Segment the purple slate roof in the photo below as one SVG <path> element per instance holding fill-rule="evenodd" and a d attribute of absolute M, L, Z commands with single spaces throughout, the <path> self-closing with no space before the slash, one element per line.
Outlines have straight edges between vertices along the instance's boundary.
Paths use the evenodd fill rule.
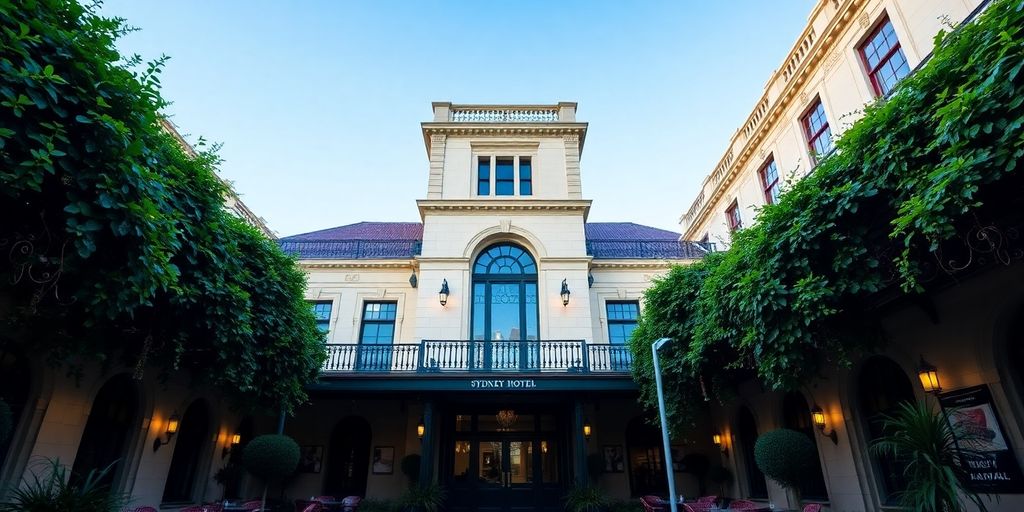
<path fill-rule="evenodd" d="M 411 258 L 421 253 L 423 224 L 414 222 L 361 222 L 353 224 L 285 237 L 278 240 L 283 251 L 303 259 L 400 259 Z M 585 224 L 587 254 L 597 259 L 694 259 L 703 257 L 708 251 L 698 243 L 686 241 L 680 242 L 678 233 L 628 222 L 594 222 Z"/>

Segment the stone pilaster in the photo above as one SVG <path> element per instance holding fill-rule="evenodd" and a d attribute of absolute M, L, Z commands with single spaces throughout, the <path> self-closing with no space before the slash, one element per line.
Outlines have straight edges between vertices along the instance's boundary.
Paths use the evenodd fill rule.
<path fill-rule="evenodd" d="M 579 136 L 575 134 L 563 135 L 565 145 L 566 171 L 568 199 L 582 199 L 582 193 L 580 163 L 580 153 L 579 144 L 580 140 Z"/>
<path fill-rule="evenodd" d="M 438 199 L 442 198 L 443 190 L 443 173 L 446 142 L 446 135 L 442 134 L 430 134 L 429 172 L 427 198 L 432 199 Z"/>

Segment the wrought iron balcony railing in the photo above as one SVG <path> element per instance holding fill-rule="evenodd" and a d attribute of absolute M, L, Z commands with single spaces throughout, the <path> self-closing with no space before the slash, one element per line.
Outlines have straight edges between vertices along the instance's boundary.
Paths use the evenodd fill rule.
<path fill-rule="evenodd" d="M 323 373 L 393 372 L 398 373 L 498 372 L 629 373 L 632 365 L 632 355 L 628 347 L 623 345 L 591 344 L 581 340 L 517 341 L 424 340 L 417 344 L 372 345 L 362 344 L 326 344 L 328 357 L 323 366 Z"/>

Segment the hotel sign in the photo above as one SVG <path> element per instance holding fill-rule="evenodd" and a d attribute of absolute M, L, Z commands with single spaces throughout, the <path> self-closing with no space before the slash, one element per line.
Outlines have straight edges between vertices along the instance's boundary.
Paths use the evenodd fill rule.
<path fill-rule="evenodd" d="M 476 379 L 468 381 L 470 389 L 485 389 L 512 390 L 535 389 L 537 385 L 534 379 Z"/>
<path fill-rule="evenodd" d="M 940 395 L 940 403 L 956 433 L 958 446 L 966 452 L 964 459 L 969 480 L 968 485 L 973 491 L 983 493 L 1019 493 L 1024 491 L 1024 477 L 994 406 L 988 386 L 981 385 L 948 392 Z"/>

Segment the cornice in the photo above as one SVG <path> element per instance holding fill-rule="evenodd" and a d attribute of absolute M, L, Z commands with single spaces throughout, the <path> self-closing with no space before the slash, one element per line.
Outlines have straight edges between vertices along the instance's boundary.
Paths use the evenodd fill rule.
<path fill-rule="evenodd" d="M 691 264 L 697 261 L 697 259 L 682 259 L 670 260 L 666 259 L 648 260 L 622 259 L 609 260 L 597 259 L 592 261 L 591 268 L 593 270 L 666 270 L 674 266 Z"/>
<path fill-rule="evenodd" d="M 521 122 L 499 123 L 432 122 L 422 122 L 421 126 L 425 145 L 429 155 L 432 143 L 431 137 L 435 135 L 452 136 L 507 137 L 524 136 L 534 137 L 539 136 L 579 136 L 579 149 L 582 154 L 588 123 L 582 122 L 575 122 L 571 123 L 563 122 L 552 123 L 548 122 L 526 123 Z"/>
<path fill-rule="evenodd" d="M 418 267 L 417 261 L 413 259 L 397 259 L 393 260 L 299 260 L 298 265 L 304 269 L 414 269 Z"/>
<path fill-rule="evenodd" d="M 805 87 L 808 78 L 822 66 L 828 53 L 833 50 L 837 38 L 855 22 L 857 10 L 865 5 L 866 0 L 847 0 L 829 21 L 820 38 L 816 39 L 806 58 L 800 63 L 786 82 L 778 96 L 765 113 L 762 121 L 741 145 L 737 155 L 729 166 L 729 173 L 712 190 L 711 194 L 683 232 L 683 239 L 695 239 L 698 235 L 698 228 L 702 226 L 711 213 L 711 209 L 734 182 L 742 169 L 748 164 L 755 149 L 766 139 L 768 134 L 776 125 L 777 121 L 798 96 L 797 91 Z M 812 12 L 808 22 L 797 41 L 797 46 L 806 36 L 824 2 L 819 2 Z M 794 57 L 795 47 L 781 64 L 784 65 Z M 698 194 L 698 198 L 703 195 L 703 182 L 702 189 Z M 749 122 L 752 113 L 745 122 Z"/>
<path fill-rule="evenodd" d="M 589 212 L 592 200 L 546 200 L 532 199 L 528 200 L 520 199 L 464 199 L 436 200 L 432 199 L 424 200 L 417 200 L 417 204 L 422 220 L 427 213 L 444 215 L 449 214 L 468 214 L 487 215 L 497 213 L 517 212 L 543 215 L 550 214 L 581 213 L 585 220 Z"/>

